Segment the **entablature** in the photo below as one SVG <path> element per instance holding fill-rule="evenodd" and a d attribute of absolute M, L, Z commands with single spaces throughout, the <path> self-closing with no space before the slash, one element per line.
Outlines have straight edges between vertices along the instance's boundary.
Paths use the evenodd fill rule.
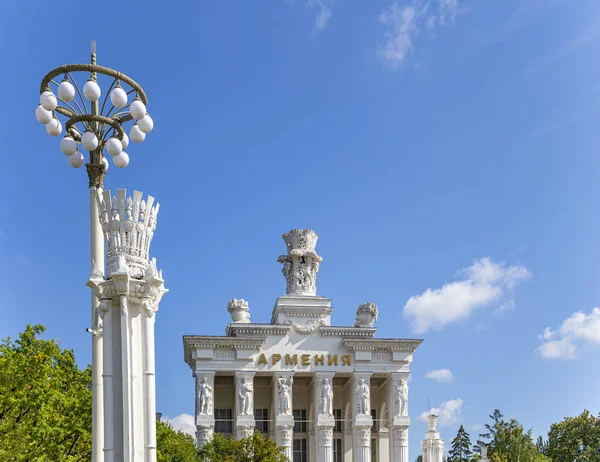
<path fill-rule="evenodd" d="M 242 350 L 259 350 L 263 343 L 266 337 L 254 337 L 250 338 L 238 337 L 212 336 L 197 336 L 189 335 L 183 337 L 184 345 L 184 358 L 186 363 L 193 369 L 195 368 L 194 361 L 196 351 L 201 350 L 232 349 L 237 351 Z"/>

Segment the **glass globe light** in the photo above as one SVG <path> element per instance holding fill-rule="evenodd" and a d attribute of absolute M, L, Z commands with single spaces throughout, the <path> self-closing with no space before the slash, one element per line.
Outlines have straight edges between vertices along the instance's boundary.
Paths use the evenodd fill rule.
<path fill-rule="evenodd" d="M 131 103 L 130 108 L 130 112 L 131 116 L 137 120 L 144 118 L 146 115 L 146 108 L 142 101 L 138 99 L 136 99 Z"/>
<path fill-rule="evenodd" d="M 89 79 L 85 84 L 83 90 L 85 97 L 89 100 L 93 102 L 98 101 L 101 95 L 101 90 L 99 86 L 95 80 Z"/>
<path fill-rule="evenodd" d="M 113 156 L 113 161 L 117 168 L 124 168 L 128 165 L 129 161 L 129 157 L 127 153 L 123 151 L 118 155 L 114 157 Z"/>
<path fill-rule="evenodd" d="M 82 145 L 83 144 L 84 148 L 88 150 L 88 151 L 92 151 L 96 149 L 98 146 L 98 140 L 95 134 L 91 131 L 87 131 L 82 135 L 81 140 Z"/>
<path fill-rule="evenodd" d="M 102 159 L 102 163 L 104 167 L 105 173 L 108 170 L 109 166 L 109 164 L 106 158 L 107 157 L 103 157 Z"/>
<path fill-rule="evenodd" d="M 50 91 L 44 91 L 40 96 L 40 103 L 44 109 L 48 110 L 49 111 L 53 111 L 57 108 L 58 102 L 56 96 Z"/>
<path fill-rule="evenodd" d="M 110 98 L 112 104 L 116 107 L 120 109 L 124 108 L 127 104 L 127 94 L 119 84 L 111 91 Z"/>
<path fill-rule="evenodd" d="M 152 118 L 147 114 L 142 118 L 143 119 L 138 120 L 137 124 L 139 128 L 142 132 L 147 134 L 151 132 L 154 126 Z"/>
<path fill-rule="evenodd" d="M 120 140 L 115 136 L 113 136 L 106 141 L 105 148 L 108 153 L 112 156 L 116 156 L 120 154 L 123 149 L 123 146 Z"/>
<path fill-rule="evenodd" d="M 37 119 L 40 123 L 45 124 L 49 123 L 52 119 L 53 116 L 51 111 L 46 110 L 41 104 L 36 108 L 35 114 Z"/>
<path fill-rule="evenodd" d="M 46 125 L 46 129 L 47 133 L 51 136 L 58 136 L 61 134 L 62 130 L 62 125 L 60 121 L 55 117 L 53 117 L 51 121 L 47 124 Z"/>
<path fill-rule="evenodd" d="M 63 153 L 68 156 L 73 155 L 77 150 L 77 144 L 71 135 L 67 135 L 61 140 L 60 145 L 60 147 Z"/>
<path fill-rule="evenodd" d="M 131 127 L 130 132 L 130 136 L 133 141 L 137 143 L 140 143 L 144 141 L 146 134 L 141 131 L 137 124 L 135 124 Z"/>
<path fill-rule="evenodd" d="M 80 151 L 76 150 L 72 155 L 69 155 L 68 160 L 69 164 L 74 168 L 79 168 L 83 166 L 84 162 L 84 157 L 82 153 Z"/>
<path fill-rule="evenodd" d="M 60 98 L 66 102 L 72 101 L 75 97 L 75 89 L 73 85 L 66 79 L 62 81 L 58 87 L 58 94 Z"/>
<path fill-rule="evenodd" d="M 125 149 L 128 147 L 129 143 L 129 138 L 128 136 L 124 131 L 122 141 L 121 139 L 122 148 Z"/>

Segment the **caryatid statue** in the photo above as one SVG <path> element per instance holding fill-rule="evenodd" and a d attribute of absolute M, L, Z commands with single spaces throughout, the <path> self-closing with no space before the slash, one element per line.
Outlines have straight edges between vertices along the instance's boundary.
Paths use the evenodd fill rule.
<path fill-rule="evenodd" d="M 321 379 L 321 386 L 320 409 L 320 414 L 324 414 L 329 416 L 333 416 L 333 392 L 331 383 L 328 378 Z"/>
<path fill-rule="evenodd" d="M 205 377 L 200 384 L 198 388 L 198 415 L 208 415 L 212 414 L 213 389 L 208 382 L 207 378 Z"/>
<path fill-rule="evenodd" d="M 279 377 L 278 382 L 279 414 L 283 414 L 288 415 L 292 413 L 291 406 L 291 390 L 293 381 L 292 377 L 287 378 L 283 377 Z"/>
<path fill-rule="evenodd" d="M 240 387 L 239 396 L 239 407 L 240 415 L 253 415 L 253 402 L 252 404 L 253 396 L 253 387 L 251 382 L 249 378 L 244 378 Z"/>
<path fill-rule="evenodd" d="M 370 390 L 369 386 L 364 379 L 360 379 L 356 389 L 357 397 L 357 414 L 370 415 Z"/>
<path fill-rule="evenodd" d="M 408 416 L 408 383 L 404 380 L 400 380 L 397 385 L 396 390 L 396 416 Z"/>

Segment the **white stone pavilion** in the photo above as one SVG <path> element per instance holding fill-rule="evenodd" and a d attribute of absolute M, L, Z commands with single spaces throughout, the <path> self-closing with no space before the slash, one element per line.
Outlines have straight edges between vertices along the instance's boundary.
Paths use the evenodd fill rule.
<path fill-rule="evenodd" d="M 244 300 L 232 299 L 227 307 L 234 321 L 227 326 L 225 336 L 188 335 L 183 337 L 185 361 L 191 368 L 196 381 L 196 421 L 198 446 L 203 446 L 216 431 L 239 439 L 258 430 L 285 448 L 286 454 L 292 462 L 408 462 L 408 432 L 410 425 L 408 410 L 408 380 L 413 354 L 422 341 L 410 339 L 375 339 L 378 310 L 374 303 L 363 303 L 358 308 L 354 326 L 337 326 L 332 324 L 331 299 L 316 295 L 316 276 L 322 259 L 315 251 L 318 235 L 312 230 L 293 230 L 283 235 L 288 253 L 278 258 L 287 284 L 286 294 L 276 299 L 270 323 L 251 323 L 248 305 Z"/>

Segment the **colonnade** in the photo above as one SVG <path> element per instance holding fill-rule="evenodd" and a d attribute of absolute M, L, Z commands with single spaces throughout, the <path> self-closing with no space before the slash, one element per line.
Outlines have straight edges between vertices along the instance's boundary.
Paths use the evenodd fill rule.
<path fill-rule="evenodd" d="M 295 377 L 292 371 L 272 372 L 268 377 L 261 375 L 261 382 L 270 384 L 260 389 L 261 407 L 267 407 L 263 394 L 269 393 L 268 406 L 269 436 L 284 448 L 287 457 L 294 462 L 294 452 L 304 450 L 294 447 L 294 439 L 299 438 L 298 433 L 306 434 L 308 443 L 307 460 L 321 462 L 408 462 L 408 430 L 411 422 L 408 416 L 407 373 L 376 374 L 377 400 L 371 394 L 373 372 L 354 372 L 351 376 L 337 379 L 335 397 L 342 414 L 334 414 L 334 382 L 335 372 L 316 372 Z M 215 431 L 215 401 L 223 402 L 218 393 L 233 395 L 233 401 L 229 398 L 232 424 L 229 433 L 237 439 L 251 435 L 264 415 L 256 419 L 254 405 L 258 398 L 255 386 L 258 378 L 253 371 L 232 371 L 233 381 L 227 389 L 215 390 L 215 371 L 196 371 L 196 411 L 197 443 L 200 448 L 211 439 Z M 302 407 L 307 407 L 305 426 L 299 425 L 300 420 L 294 398 L 294 379 L 305 381 L 307 385 L 307 396 L 303 396 Z M 341 432 L 343 445 L 334 456 L 334 429 L 337 436 Z M 377 438 L 373 438 L 372 431 L 377 428 Z M 377 460 L 372 460 L 372 454 L 376 454 Z"/>

